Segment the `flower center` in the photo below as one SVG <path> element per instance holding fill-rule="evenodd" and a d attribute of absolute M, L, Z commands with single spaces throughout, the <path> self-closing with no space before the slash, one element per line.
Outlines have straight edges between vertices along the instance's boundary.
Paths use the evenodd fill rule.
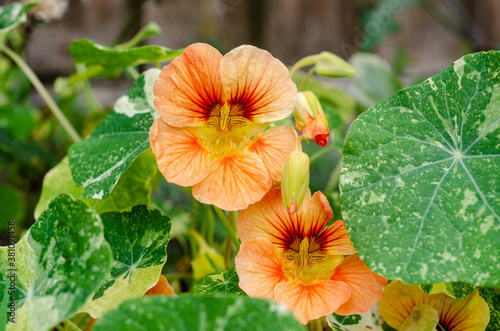
<path fill-rule="evenodd" d="M 306 237 L 302 239 L 296 238 L 290 246 L 290 248 L 283 253 L 286 261 L 283 270 L 286 277 L 290 279 L 296 279 L 306 283 L 314 282 L 315 280 L 328 279 L 332 276 L 336 268 L 342 261 L 344 257 L 341 255 L 328 255 L 321 252 L 320 245 L 315 238 L 310 238 Z"/>
<path fill-rule="evenodd" d="M 250 121 L 243 116 L 243 112 L 242 108 L 238 105 L 232 105 L 225 103 L 221 106 L 220 104 L 215 106 L 210 112 L 210 116 L 207 124 L 221 132 L 231 132 L 236 128 L 241 127 L 247 125 Z"/>

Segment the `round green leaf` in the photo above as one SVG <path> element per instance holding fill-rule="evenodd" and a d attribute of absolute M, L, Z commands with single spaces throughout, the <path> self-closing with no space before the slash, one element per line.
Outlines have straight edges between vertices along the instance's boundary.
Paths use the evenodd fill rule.
<path fill-rule="evenodd" d="M 46 330 L 75 314 L 88 298 L 101 284 L 110 270 L 112 256 L 110 248 L 104 237 L 103 225 L 98 215 L 83 202 L 73 200 L 69 195 L 60 195 L 50 203 L 49 209 L 45 211 L 22 239 L 16 244 L 14 260 L 9 260 L 14 252 L 8 247 L 0 247 L 0 284 L 15 280 L 16 294 L 16 310 L 15 323 L 8 323 L 7 330 Z"/>
<path fill-rule="evenodd" d="M 500 52 L 492 51 L 468 55 L 458 60 L 448 69 L 418 85 L 404 90 L 376 105 L 361 115 L 352 125 L 347 135 L 343 153 L 343 168 L 341 178 L 341 203 L 343 215 L 352 240 L 359 254 L 371 269 L 391 279 L 400 279 L 405 282 L 421 284 L 454 281 L 463 281 L 477 285 L 500 286 L 500 73 Z"/>
<path fill-rule="evenodd" d="M 156 297 L 146 297 L 129 300 L 123 303 L 116 309 L 109 312 L 100 319 L 95 326 L 94 331 L 123 330 L 133 331 L 138 330 L 239 330 L 243 331 L 272 330 L 305 330 L 304 326 L 294 319 L 293 314 L 285 307 L 273 302 L 241 296 L 210 297 L 206 296 L 191 296 L 187 295 L 179 297 L 160 296 Z"/>
<path fill-rule="evenodd" d="M 234 267 L 231 269 L 219 274 L 208 276 L 199 284 L 194 287 L 194 294 L 199 295 L 203 295 L 224 294 L 245 295 L 245 293 L 239 286 L 239 278 Z"/>
<path fill-rule="evenodd" d="M 99 318 L 107 311 L 114 308 L 123 301 L 131 298 L 143 296 L 145 292 L 157 283 L 164 263 L 167 257 L 166 247 L 170 238 L 171 223 L 169 217 L 161 215 L 158 210 L 150 209 L 143 205 L 139 205 L 126 212 L 110 212 L 102 214 L 101 218 L 104 225 L 104 236 L 111 246 L 114 260 L 112 266 L 111 273 L 107 275 L 106 279 L 81 311 L 89 313 L 93 318 Z"/>

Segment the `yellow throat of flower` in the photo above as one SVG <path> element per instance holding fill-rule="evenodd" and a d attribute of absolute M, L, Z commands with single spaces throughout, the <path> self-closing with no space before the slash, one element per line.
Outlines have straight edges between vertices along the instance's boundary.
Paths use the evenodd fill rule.
<path fill-rule="evenodd" d="M 300 281 L 306 284 L 312 283 L 317 280 L 325 280 L 330 278 L 335 271 L 335 268 L 343 261 L 344 257 L 341 255 L 328 255 L 321 252 L 319 243 L 313 238 L 306 237 L 301 240 L 298 238 L 293 242 L 289 250 L 285 251 L 284 255 L 286 262 L 283 268 L 283 272 L 287 278 Z"/>
<path fill-rule="evenodd" d="M 232 105 L 227 102 L 221 105 L 216 105 L 210 112 L 209 118 L 205 125 L 199 129 L 205 144 L 215 156 L 227 156 L 250 145 L 252 139 L 260 133 L 268 123 L 260 124 L 254 123 L 243 116 L 244 112 L 242 108 L 237 105 Z"/>

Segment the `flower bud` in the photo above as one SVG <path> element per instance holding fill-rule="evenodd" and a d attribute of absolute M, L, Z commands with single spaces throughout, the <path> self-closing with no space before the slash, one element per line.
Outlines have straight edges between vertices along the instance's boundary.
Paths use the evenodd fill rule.
<path fill-rule="evenodd" d="M 290 154 L 285 165 L 282 170 L 281 186 L 281 190 L 284 204 L 289 213 L 293 214 L 298 211 L 304 198 L 309 190 L 309 156 L 302 151 L 301 144 L 301 139 L 299 138 L 296 143 L 296 148 Z"/>
<path fill-rule="evenodd" d="M 319 54 L 316 60 L 315 67 L 316 73 L 322 76 L 334 78 L 347 77 L 355 76 L 356 72 L 352 66 L 344 60 L 338 56 L 332 53 L 324 51 Z"/>
<path fill-rule="evenodd" d="M 303 136 L 308 139 L 313 140 L 319 145 L 323 147 L 327 145 L 330 132 L 329 131 L 328 122 L 324 112 L 318 99 L 314 93 L 310 91 L 303 92 L 298 92 L 298 100 L 297 105 L 293 112 L 297 130 L 301 131 Z"/>

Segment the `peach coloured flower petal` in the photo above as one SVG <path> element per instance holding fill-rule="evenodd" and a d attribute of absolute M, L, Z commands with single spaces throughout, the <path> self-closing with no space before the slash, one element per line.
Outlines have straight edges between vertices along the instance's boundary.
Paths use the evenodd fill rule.
<path fill-rule="evenodd" d="M 323 121 L 321 121 L 321 117 L 319 116 L 315 118 L 309 118 L 305 127 L 301 131 L 304 137 L 308 139 L 313 140 L 319 145 L 325 147 L 328 143 L 328 138 L 330 134 L 329 130 Z"/>
<path fill-rule="evenodd" d="M 295 142 L 297 138 L 297 134 L 293 128 L 288 126 L 277 126 L 267 130 L 253 143 L 249 150 L 251 152 L 255 153 L 260 156 L 264 164 L 269 171 L 273 180 L 278 183 L 281 179 L 281 171 L 290 153 L 294 150 Z"/>
<path fill-rule="evenodd" d="M 155 109 L 167 124 L 178 127 L 189 126 L 200 126 L 206 123 L 211 109 L 222 101 L 222 87 L 220 79 L 220 63 L 223 57 L 217 50 L 208 44 L 196 43 L 186 48 L 183 55 L 179 56 L 171 63 L 163 68 L 159 77 L 155 82 L 153 90 L 155 95 Z"/>
<path fill-rule="evenodd" d="M 331 255 L 351 255 L 357 253 L 348 235 L 342 220 L 337 220 L 322 233 L 321 233 L 320 237 L 325 244 L 323 244 L 323 253 Z"/>
<path fill-rule="evenodd" d="M 282 258 L 277 249 L 268 241 L 260 238 L 255 240 L 247 241 L 243 241 L 239 252 L 235 259 L 235 264 L 239 279 L 239 285 L 249 296 L 267 299 L 271 300 L 275 300 L 274 293 L 275 286 L 279 283 L 287 280 L 282 271 Z"/>
<path fill-rule="evenodd" d="M 278 187 L 265 195 L 263 199 L 244 210 L 241 210 L 238 216 L 237 225 L 238 234 L 241 240 L 250 240 L 258 238 L 264 238 L 281 248 L 288 248 L 289 244 L 295 239 L 294 234 L 300 231 L 300 222 L 298 217 L 298 213 L 290 215 L 284 207 L 282 200 L 281 190 Z"/>
<path fill-rule="evenodd" d="M 183 186 L 190 186 L 198 183 L 206 177 L 209 171 L 210 161 L 209 151 L 199 144 L 199 138 L 194 130 L 189 128 L 176 128 L 164 123 L 162 119 L 158 118 L 154 122 L 150 130 L 150 141 L 153 152 L 155 154 L 159 169 L 168 182 Z"/>
<path fill-rule="evenodd" d="M 242 151 L 232 156 L 212 161 L 208 175 L 199 183 L 192 187 L 192 192 L 194 197 L 199 201 L 206 204 L 213 204 L 225 210 L 240 210 L 245 208 L 250 204 L 260 200 L 266 193 L 271 188 L 272 182 L 270 175 L 260 158 L 256 154 L 246 151 Z"/>
<path fill-rule="evenodd" d="M 488 305 L 483 298 L 479 296 L 477 289 L 475 289 L 467 298 L 461 299 L 454 299 L 444 294 L 440 294 L 440 325 L 444 327 L 446 330 L 463 331 L 480 331 L 485 330 L 489 322 L 490 317 L 490 313 Z M 436 295 L 431 295 L 432 297 Z"/>
<path fill-rule="evenodd" d="M 220 65 L 220 74 L 224 92 L 224 100 L 231 103 L 240 105 L 244 111 L 244 117 L 256 123 L 264 123 L 282 119 L 291 114 L 295 106 L 297 89 L 295 84 L 291 80 L 289 72 L 285 65 L 266 51 L 249 45 L 244 45 L 234 49 L 225 55 Z"/>
<path fill-rule="evenodd" d="M 174 290 L 163 275 L 160 275 L 159 279 L 156 285 L 149 289 L 144 295 L 147 296 L 160 295 L 173 296 L 177 296 L 174 291 Z"/>
<path fill-rule="evenodd" d="M 414 306 L 421 305 L 429 305 L 436 309 L 436 305 L 431 303 L 431 296 L 422 291 L 417 285 L 408 285 L 398 280 L 392 282 L 384 288 L 384 297 L 378 301 L 378 308 L 383 319 L 387 324 L 393 328 L 398 329 L 402 326 L 405 321 L 411 314 Z"/>
<path fill-rule="evenodd" d="M 358 255 L 352 255 L 345 258 L 343 262 L 337 267 L 334 274 L 331 278 L 332 280 L 344 282 L 351 288 L 351 295 L 348 301 L 339 307 L 336 313 L 342 315 L 360 314 L 369 311 L 376 303 L 380 299 L 385 295 L 382 289 L 387 284 L 387 279 L 371 271 L 359 257 Z"/>
<path fill-rule="evenodd" d="M 276 301 L 286 306 L 292 311 L 299 322 L 307 324 L 309 320 L 318 318 L 332 313 L 336 311 L 338 307 L 348 300 L 350 295 L 350 288 L 345 283 L 329 280 L 325 280 L 309 285 L 305 285 L 297 281 L 283 282 L 276 285 L 275 292 Z"/>
<path fill-rule="evenodd" d="M 303 233 L 307 236 L 315 236 L 319 235 L 328 224 L 329 220 L 333 217 L 333 212 L 326 197 L 324 196 L 322 192 L 318 191 L 313 194 L 312 198 L 306 197 L 303 202 L 301 208 L 298 213 L 301 220 L 303 229 Z"/>

